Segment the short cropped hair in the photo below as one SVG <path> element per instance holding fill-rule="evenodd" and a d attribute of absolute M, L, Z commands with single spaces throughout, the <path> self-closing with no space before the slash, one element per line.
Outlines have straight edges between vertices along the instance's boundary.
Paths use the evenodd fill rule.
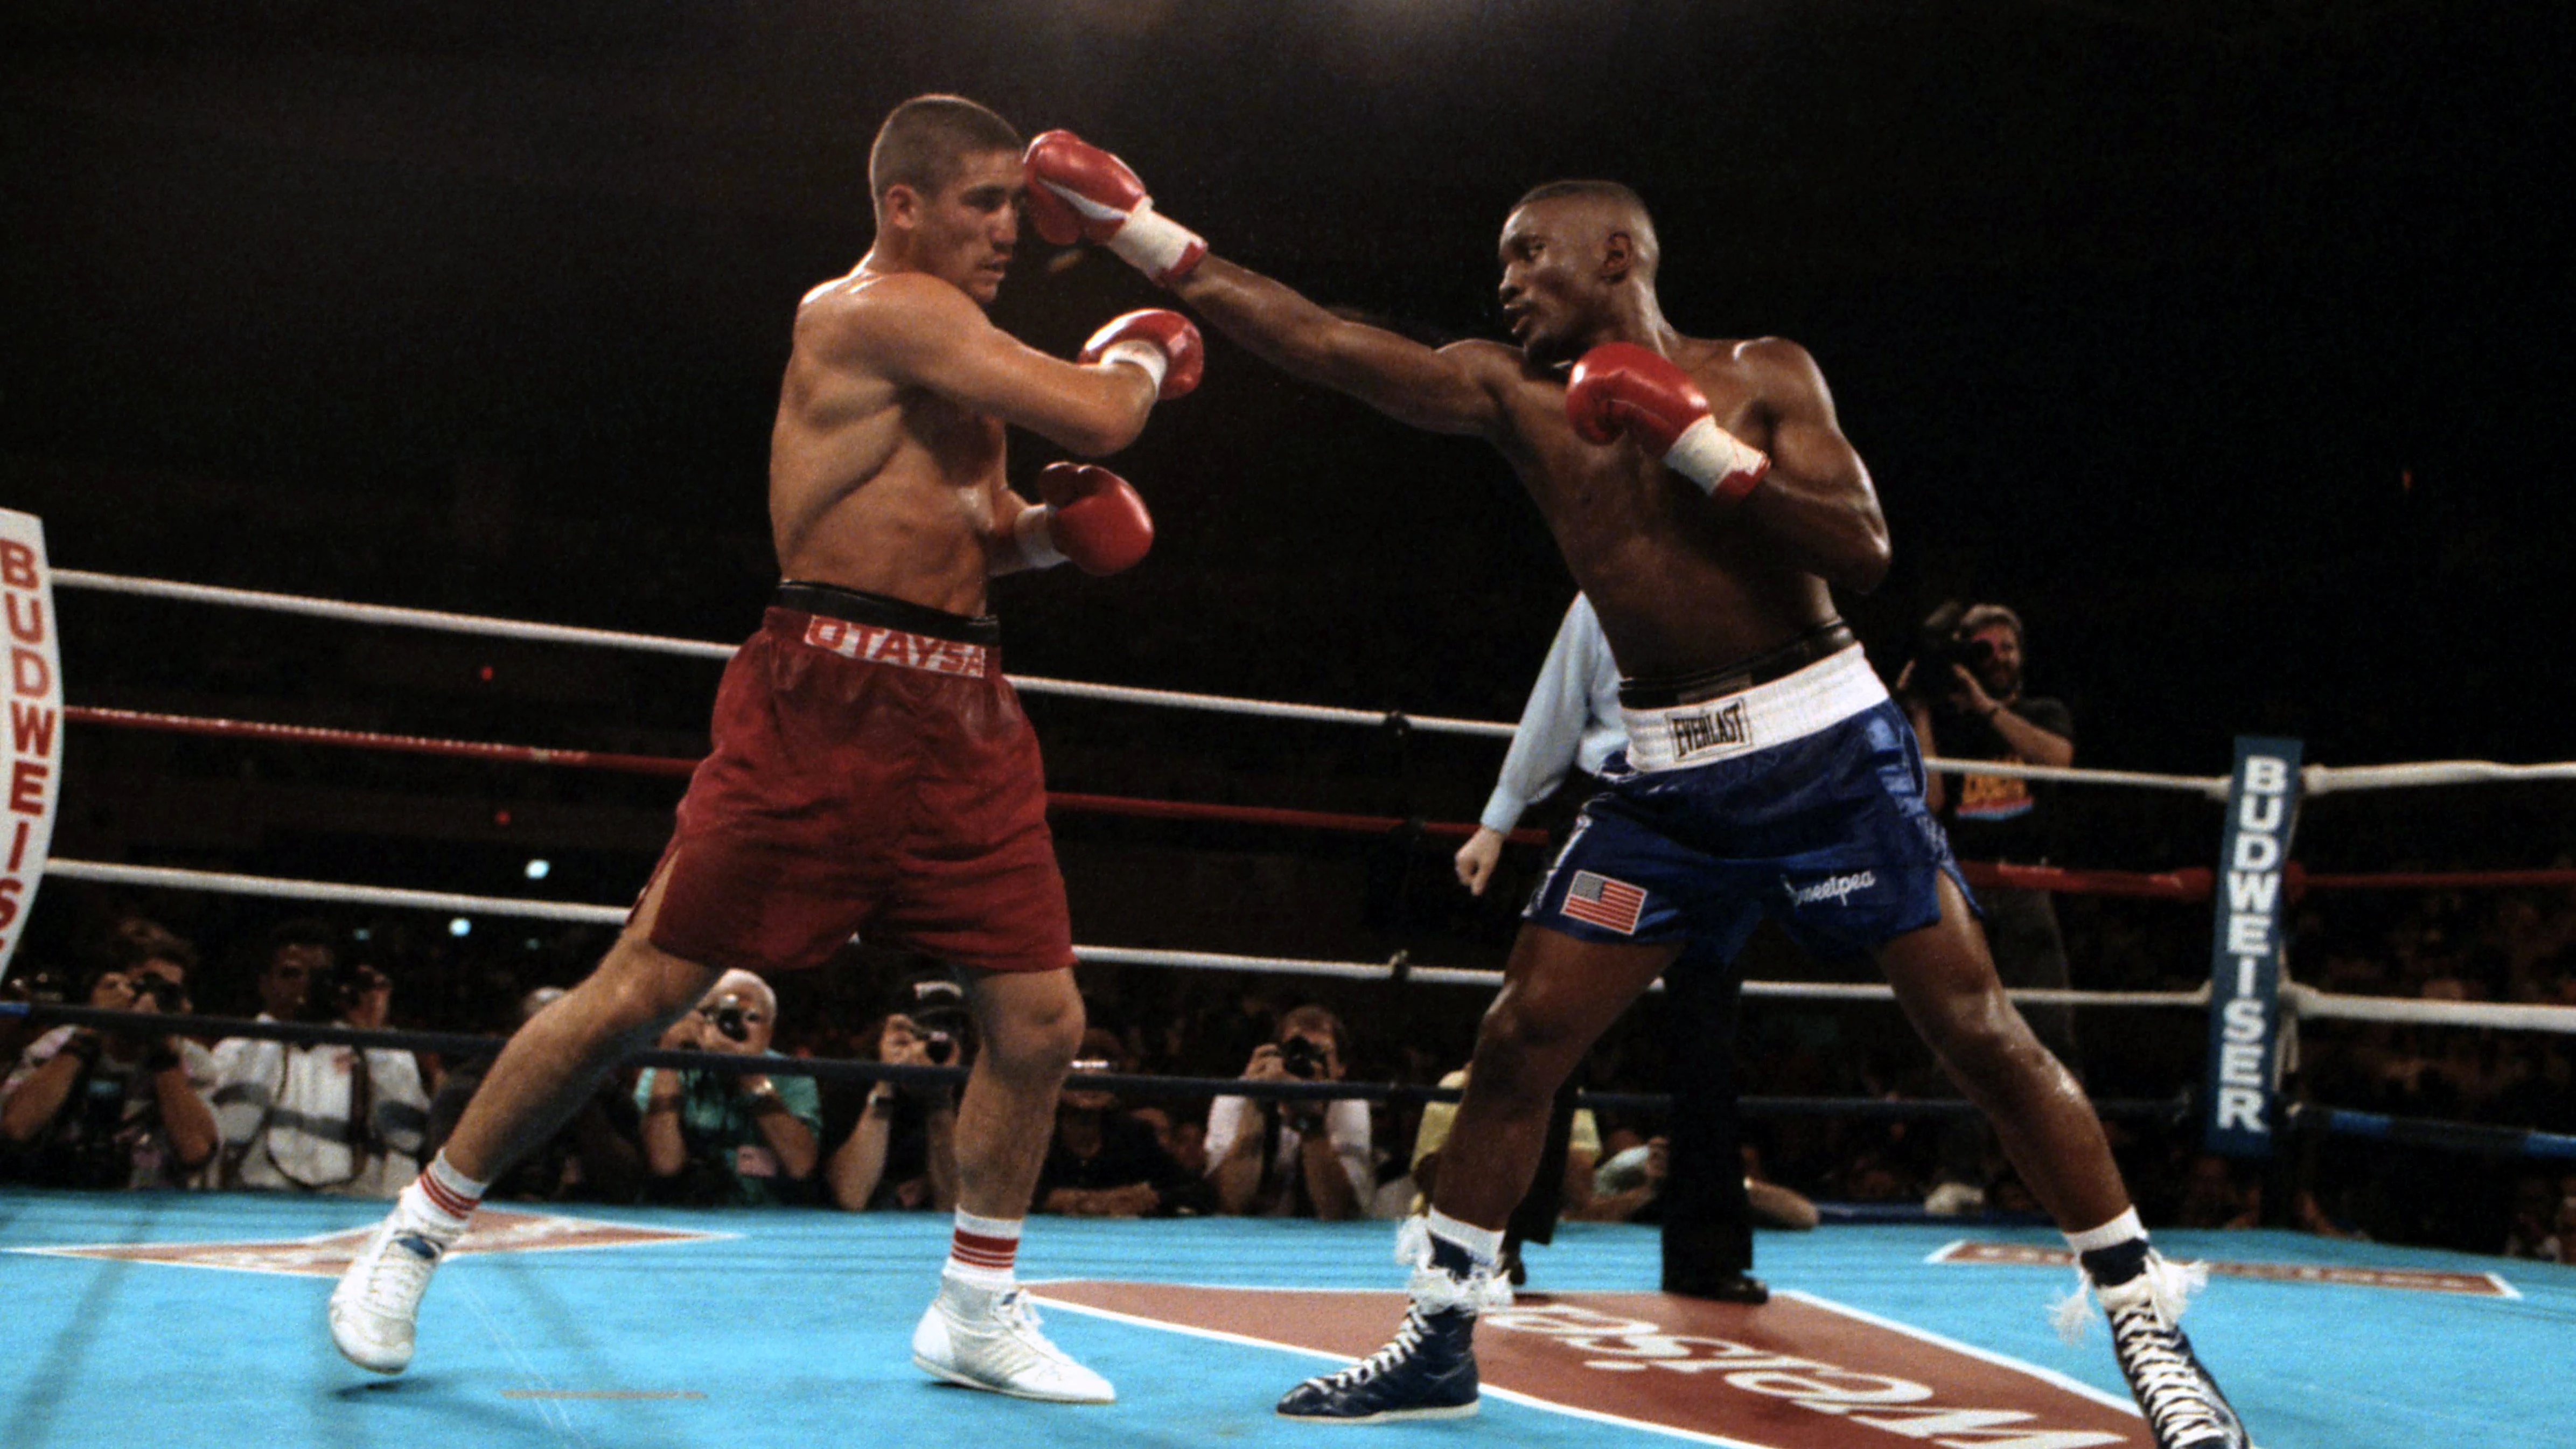
<path fill-rule="evenodd" d="M 880 207 L 892 187 L 903 184 L 928 197 L 954 179 L 966 156 L 991 151 L 1019 151 L 1023 143 L 1015 129 L 989 108 L 955 95 L 924 95 L 902 103 L 888 115 L 872 145 L 869 161 L 869 181 L 872 199 Z"/>
<path fill-rule="evenodd" d="M 1567 179 L 1548 182 L 1532 188 L 1512 208 L 1515 212 L 1534 203 L 1563 199 L 1592 199 L 1606 201 L 1632 214 L 1637 224 L 1633 238 L 1641 271 L 1650 278 L 1655 272 L 1660 261 L 1660 245 L 1650 210 L 1640 195 L 1632 188 L 1620 182 L 1596 179 Z"/>
<path fill-rule="evenodd" d="M 157 922 L 138 916 L 121 918 L 111 928 L 99 954 L 104 970 L 132 970 L 155 960 L 164 960 L 179 966 L 183 973 L 195 970 L 199 961 L 198 951 L 191 943 Z"/>
<path fill-rule="evenodd" d="M 339 933 L 331 924 L 319 918 L 301 917 L 283 921 L 272 927 L 263 940 L 260 970 L 264 973 L 273 966 L 279 953 L 289 948 L 319 949 L 337 955 L 340 940 Z"/>
<path fill-rule="evenodd" d="M 1339 1016 L 1321 1004 L 1307 1004 L 1292 1010 L 1281 1019 L 1277 1035 L 1281 1041 L 1294 1032 L 1319 1029 L 1328 1033 L 1334 1042 L 1335 1054 L 1347 1065 L 1351 1055 L 1351 1043 L 1347 1029 Z"/>
<path fill-rule="evenodd" d="M 1958 628 L 1960 635 L 1970 635 L 1997 624 L 2008 627 L 2017 642 L 2026 645 L 2026 638 L 2022 621 L 2015 611 L 2001 604 L 1981 603 L 1970 608 L 1962 615 Z"/>

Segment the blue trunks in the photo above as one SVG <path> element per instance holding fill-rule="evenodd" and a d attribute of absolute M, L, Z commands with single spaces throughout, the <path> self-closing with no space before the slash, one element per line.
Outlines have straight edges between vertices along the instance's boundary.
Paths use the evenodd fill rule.
<path fill-rule="evenodd" d="M 1765 915 L 1779 921 L 1801 948 L 1840 961 L 1939 920 L 1938 880 L 1947 874 L 1975 908 L 1946 839 L 1924 801 L 1925 772 L 1912 728 L 1855 645 L 1775 682 L 1712 700 L 1657 710 L 1626 709 L 1630 748 L 1610 762 L 1568 841 L 1522 914 L 1529 921 L 1589 942 L 1689 943 L 1692 956 L 1732 961 Z"/>

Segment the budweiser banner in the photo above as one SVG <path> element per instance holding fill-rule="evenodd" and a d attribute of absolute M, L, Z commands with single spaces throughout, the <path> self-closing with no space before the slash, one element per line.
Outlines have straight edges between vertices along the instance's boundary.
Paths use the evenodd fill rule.
<path fill-rule="evenodd" d="M 2237 742 L 2214 912 L 2207 1096 L 2203 1148 L 2232 1158 L 2269 1156 L 2278 1126 L 2276 1096 L 2281 1073 L 2280 972 L 2287 941 L 2284 888 L 2300 793 L 2301 742 L 2288 739 L 2240 737 Z"/>
<path fill-rule="evenodd" d="M 40 520 L 30 515 L 0 509 L 0 609 L 5 609 L 7 704 L 6 732 L 0 732 L 0 839 L 0 978 L 5 978 L 30 914 L 47 858 L 59 792 L 63 744 L 61 671 L 48 568 Z"/>

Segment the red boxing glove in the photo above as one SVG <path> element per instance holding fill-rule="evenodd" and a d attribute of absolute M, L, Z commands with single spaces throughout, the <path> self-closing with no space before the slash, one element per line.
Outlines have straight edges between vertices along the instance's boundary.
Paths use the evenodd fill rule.
<path fill-rule="evenodd" d="M 1200 332 L 1185 316 L 1167 309 L 1145 309 L 1114 318 L 1088 340 L 1077 360 L 1086 364 L 1097 362 L 1127 363 L 1143 368 L 1155 383 L 1158 400 L 1172 400 L 1193 391 L 1203 377 L 1204 351 Z"/>
<path fill-rule="evenodd" d="M 1104 246 L 1159 284 L 1170 286 L 1185 276 L 1207 254 L 1204 240 L 1183 226 L 1156 213 L 1140 179 L 1118 157 L 1087 144 L 1068 131 L 1058 130 L 1037 135 L 1024 152 L 1027 216 L 1043 238 L 1059 246 L 1086 239 Z"/>
<path fill-rule="evenodd" d="M 1567 411 L 1574 430 L 1588 442 L 1605 445 L 1630 435 L 1669 467 L 1684 474 L 1720 501 L 1733 502 L 1751 491 L 1769 471 L 1770 458 L 1716 425 L 1705 395 L 1685 371 L 1659 353 L 1636 344 L 1617 342 L 1591 348 L 1576 364 L 1568 380 Z"/>
<path fill-rule="evenodd" d="M 1012 526 L 1024 558 L 1038 568 L 1069 560 L 1093 576 L 1115 574 L 1133 566 L 1145 557 L 1153 541 L 1153 522 L 1139 494 L 1119 476 L 1097 465 L 1058 462 L 1045 467 L 1035 481 L 1046 506 L 1024 509 Z"/>

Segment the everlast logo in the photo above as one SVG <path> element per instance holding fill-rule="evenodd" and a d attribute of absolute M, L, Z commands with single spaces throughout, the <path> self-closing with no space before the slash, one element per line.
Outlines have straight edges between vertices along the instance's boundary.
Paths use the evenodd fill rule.
<path fill-rule="evenodd" d="M 1677 757 L 1683 759 L 1714 749 L 1742 746 L 1749 742 L 1749 723 L 1743 701 L 1737 700 L 1718 709 L 1689 714 L 1669 715 Z"/>

